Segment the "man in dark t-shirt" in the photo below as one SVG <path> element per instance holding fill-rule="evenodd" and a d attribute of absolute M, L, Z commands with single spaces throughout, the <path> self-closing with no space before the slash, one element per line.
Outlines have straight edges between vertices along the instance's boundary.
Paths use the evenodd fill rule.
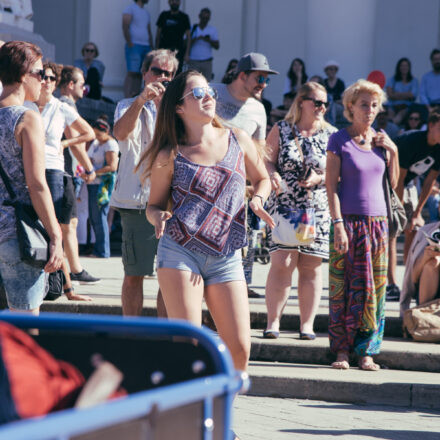
<path fill-rule="evenodd" d="M 170 11 L 162 11 L 156 23 L 157 27 L 156 42 L 156 48 L 164 48 L 178 51 L 177 56 L 179 63 L 179 69 L 178 74 L 181 70 L 184 58 L 188 59 L 189 53 L 190 29 L 190 23 L 189 16 L 179 10 L 180 6 L 180 0 L 169 0 Z"/>
<path fill-rule="evenodd" d="M 421 214 L 422 210 L 440 173 L 440 110 L 435 109 L 429 114 L 427 131 L 415 131 L 402 135 L 394 140 L 398 148 L 400 171 L 399 179 L 396 192 L 403 204 L 407 215 L 408 223 L 405 231 L 404 260 L 405 263 L 409 249 L 417 229 L 425 224 Z M 395 283 L 396 251 L 396 237 L 390 240 L 390 260 L 388 278 L 387 299 L 397 296 L 398 301 L 398 289 Z M 417 191 L 413 181 L 416 177 L 426 175 L 419 197 L 417 197 Z"/>

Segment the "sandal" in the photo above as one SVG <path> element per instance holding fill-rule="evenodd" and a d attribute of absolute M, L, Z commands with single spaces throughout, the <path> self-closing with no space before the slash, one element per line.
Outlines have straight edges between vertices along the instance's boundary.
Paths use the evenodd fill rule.
<path fill-rule="evenodd" d="M 280 333 L 281 332 L 274 330 L 272 330 L 268 329 L 270 330 L 265 330 L 263 333 L 263 338 L 268 339 L 276 339 L 279 337 Z"/>
<path fill-rule="evenodd" d="M 380 370 L 380 365 L 374 362 L 372 357 L 370 356 L 364 356 L 359 359 L 359 369 L 366 371 L 376 371 Z"/>
<path fill-rule="evenodd" d="M 349 357 L 347 353 L 343 352 L 337 354 L 337 358 L 336 361 L 331 364 L 331 367 L 335 369 L 346 370 L 350 368 L 349 361 Z"/>

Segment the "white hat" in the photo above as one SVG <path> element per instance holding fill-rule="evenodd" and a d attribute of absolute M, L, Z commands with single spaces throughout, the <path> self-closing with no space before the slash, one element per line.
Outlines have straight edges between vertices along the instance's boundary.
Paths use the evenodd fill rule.
<path fill-rule="evenodd" d="M 325 65 L 324 67 L 324 71 L 329 67 L 334 66 L 338 68 L 339 70 L 339 63 L 337 61 L 333 60 L 329 60 Z"/>

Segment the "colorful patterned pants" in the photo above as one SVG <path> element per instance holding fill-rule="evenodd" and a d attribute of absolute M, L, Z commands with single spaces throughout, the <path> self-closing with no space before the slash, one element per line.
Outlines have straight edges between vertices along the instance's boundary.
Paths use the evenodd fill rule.
<path fill-rule="evenodd" d="M 344 222 L 349 244 L 348 252 L 341 255 L 334 250 L 334 231 L 332 225 L 330 233 L 329 290 L 329 328 L 330 348 L 332 352 L 352 351 L 361 356 L 371 355 L 379 353 L 384 331 L 385 317 L 384 309 L 388 262 L 388 224 L 387 217 L 351 216 L 344 216 Z"/>

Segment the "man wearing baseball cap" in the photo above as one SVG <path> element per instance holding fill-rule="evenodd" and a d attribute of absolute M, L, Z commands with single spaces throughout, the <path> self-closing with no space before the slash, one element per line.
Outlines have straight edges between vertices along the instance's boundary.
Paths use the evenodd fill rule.
<path fill-rule="evenodd" d="M 280 73 L 270 69 L 267 58 L 261 53 L 248 53 L 239 60 L 233 81 L 229 84 L 212 84 L 218 93 L 216 112 L 221 119 L 225 126 L 241 128 L 249 134 L 253 139 L 257 149 L 262 153 L 265 147 L 267 115 L 261 101 L 262 93 L 269 82 L 269 75 Z M 252 276 L 252 269 L 255 251 L 250 245 L 247 254 L 242 258 L 247 285 L 251 284 Z M 248 287 L 248 297 L 254 297 L 261 296 Z M 250 219 L 248 216 L 248 234 L 252 235 L 252 230 L 249 226 Z"/>

